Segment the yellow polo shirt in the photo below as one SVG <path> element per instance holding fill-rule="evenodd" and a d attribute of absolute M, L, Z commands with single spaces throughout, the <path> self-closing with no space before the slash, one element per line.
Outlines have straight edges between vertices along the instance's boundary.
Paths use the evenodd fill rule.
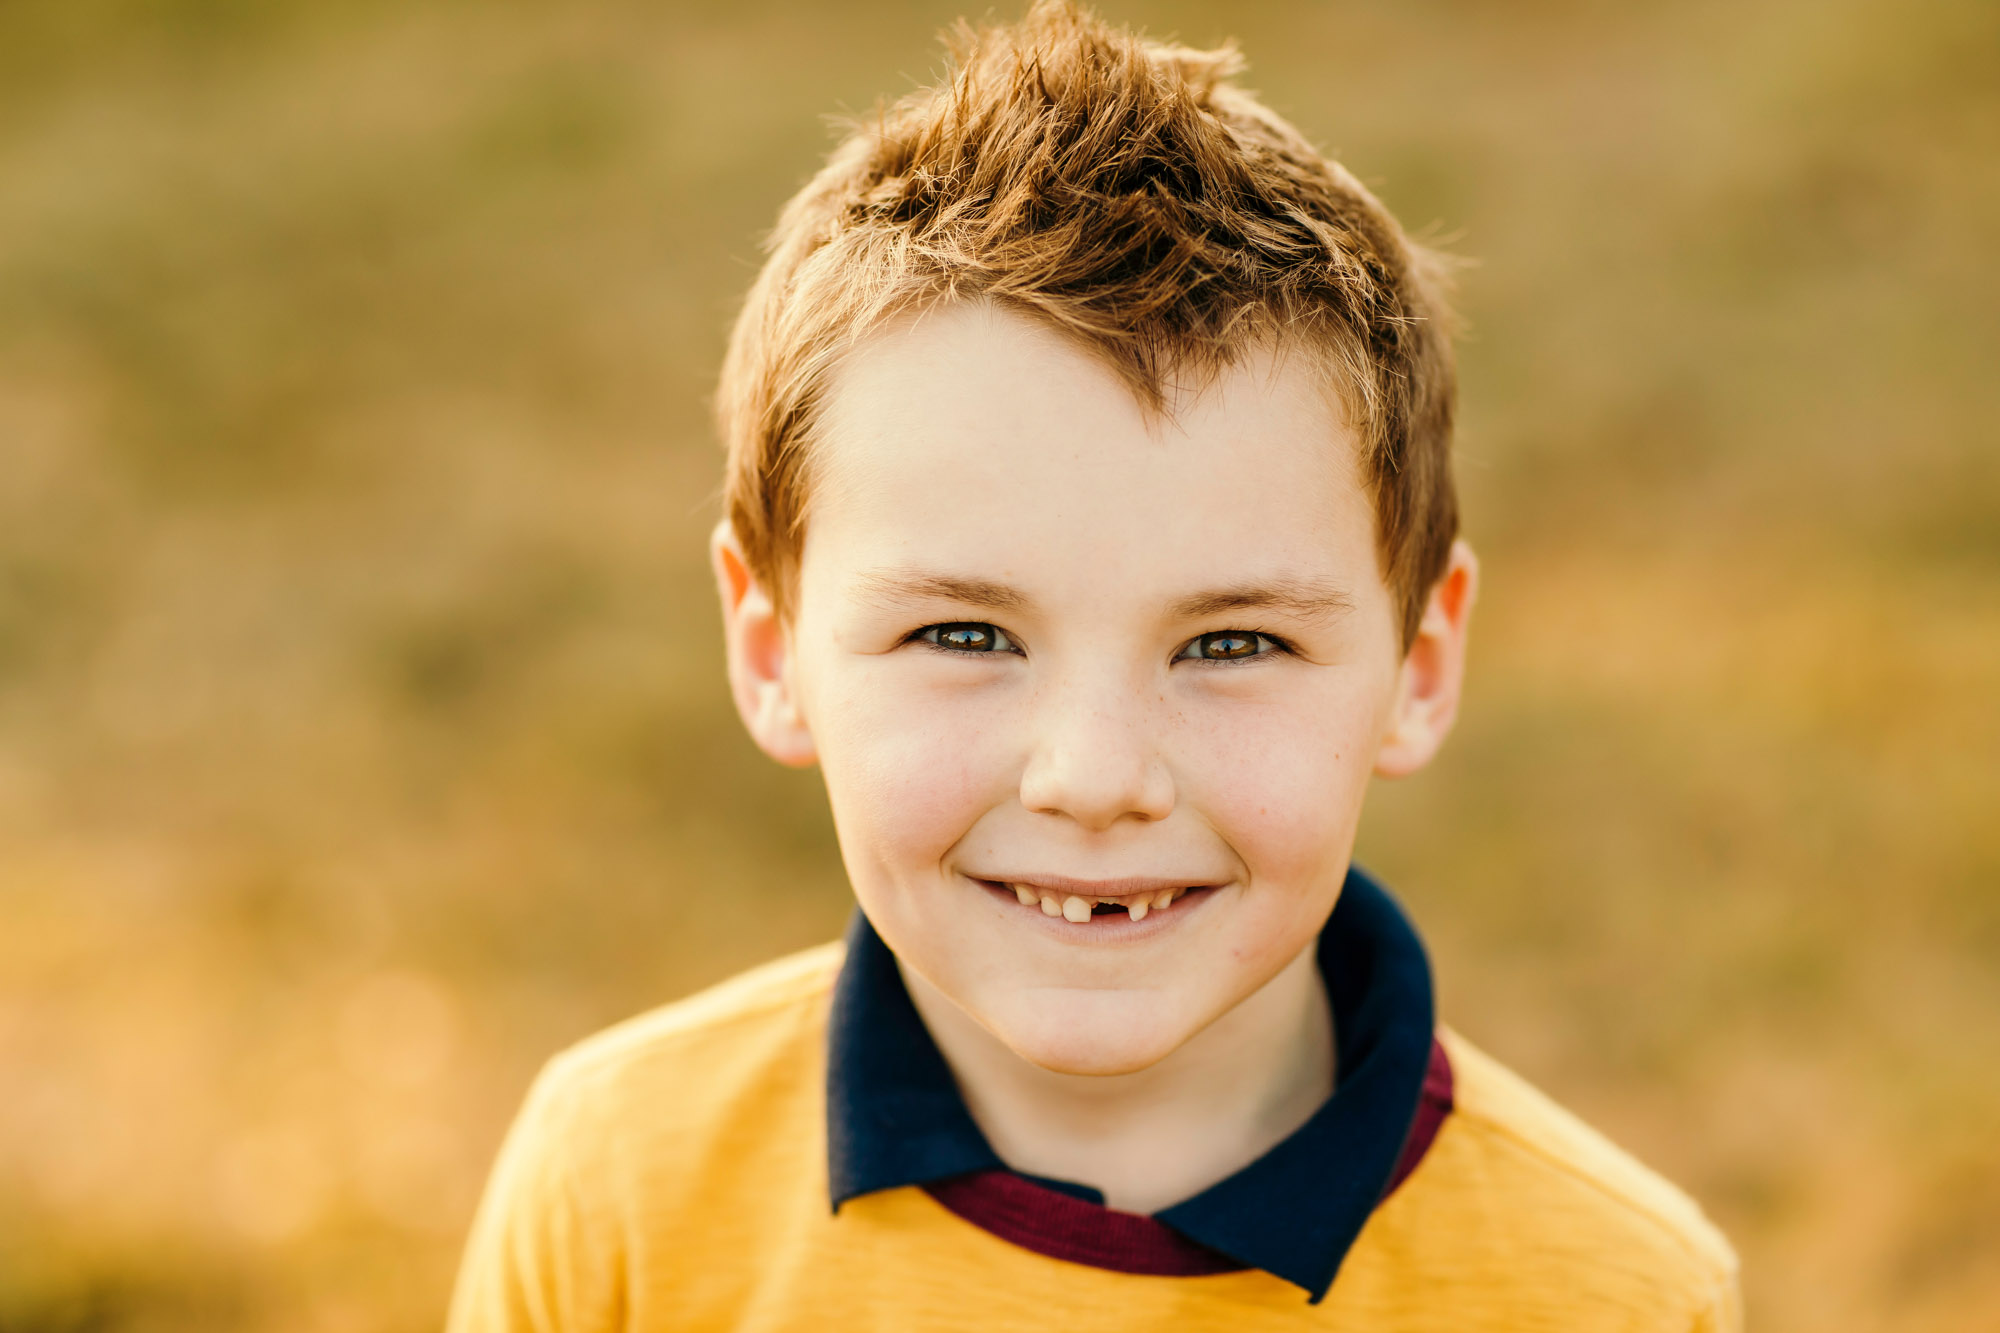
<path fill-rule="evenodd" d="M 846 1329 L 931 1330 L 1337 1329 L 1388 1332 L 1731 1330 L 1741 1327 L 1735 1259 L 1727 1243 L 1686 1197 L 1448 1029 L 1438 1033 L 1453 1069 L 1455 1105 L 1413 1173 L 1369 1215 L 1323 1302 L 1309 1305 L 1296 1286 L 1256 1269 L 1199 1276 L 1146 1276 L 1057 1259 L 1019 1247 L 953 1214 L 922 1188 L 889 1188 L 828 1208 L 826 1097 L 827 1016 L 844 949 L 836 943 L 786 958 L 601 1033 L 553 1060 L 536 1083 L 505 1144 L 474 1226 L 450 1314 L 451 1333 Z"/>

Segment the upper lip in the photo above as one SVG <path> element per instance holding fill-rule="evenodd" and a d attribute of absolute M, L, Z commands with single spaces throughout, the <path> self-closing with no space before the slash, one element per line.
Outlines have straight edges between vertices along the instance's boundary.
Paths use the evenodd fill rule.
<path fill-rule="evenodd" d="M 1092 880 L 1047 874 L 1025 875 L 980 875 L 972 877 L 991 883 L 1025 886 L 1051 895 L 1072 896 L 1089 899 L 1111 899 L 1155 894 L 1168 890 L 1207 888 L 1218 882 L 1196 878 L 1126 877 Z"/>

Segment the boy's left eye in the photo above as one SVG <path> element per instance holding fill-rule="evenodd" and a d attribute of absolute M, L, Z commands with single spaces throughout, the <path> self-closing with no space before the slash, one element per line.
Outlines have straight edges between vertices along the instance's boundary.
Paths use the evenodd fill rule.
<path fill-rule="evenodd" d="M 1230 661 L 1247 659 L 1268 654 L 1282 647 L 1274 640 L 1259 633 L 1244 631 L 1221 631 L 1200 635 L 1184 646 L 1176 656 L 1176 660 Z"/>

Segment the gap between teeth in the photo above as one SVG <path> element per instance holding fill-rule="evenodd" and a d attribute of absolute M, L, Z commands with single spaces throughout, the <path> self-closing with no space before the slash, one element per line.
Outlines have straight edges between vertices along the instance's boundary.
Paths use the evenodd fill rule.
<path fill-rule="evenodd" d="M 1142 921 L 1150 911 L 1166 909 L 1188 890 L 1181 888 L 1163 890 L 1151 895 L 1140 895 L 1127 898 L 1085 898 L 1081 896 L 1046 894 L 1022 883 L 1012 886 L 1022 906 L 1038 905 L 1045 914 L 1052 917 L 1060 916 L 1073 923 L 1084 924 L 1092 920 L 1094 907 L 1098 902 L 1125 907 L 1134 922 Z"/>

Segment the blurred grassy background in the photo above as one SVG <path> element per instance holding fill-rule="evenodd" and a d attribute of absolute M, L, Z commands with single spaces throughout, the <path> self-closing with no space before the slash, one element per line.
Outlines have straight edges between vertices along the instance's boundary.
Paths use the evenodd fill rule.
<path fill-rule="evenodd" d="M 847 902 L 816 783 L 756 757 L 726 705 L 701 547 L 719 467 L 703 404 L 762 229 L 829 142 L 819 117 L 927 77 L 954 0 L 859 4 L 20 0 L 0 8 L 0 1329 L 417 1330 L 434 1324 L 492 1146 L 538 1061 L 592 1028 L 838 930 Z M 1413 227 L 1433 226 L 1482 262 L 1465 283 L 1463 485 L 1489 574 L 1463 731 L 1433 773 L 1375 795 L 1363 856 L 1403 891 L 1434 944 L 1448 1016 L 1692 1190 L 1739 1242 L 1756 1326 L 1840 1330 L 1993 1327 L 2000 1309 L 2000 399 L 2000 6 L 1883 0 L 1196 4 L 1113 2 L 1106 12 L 1202 43 L 1237 34 L 1269 99 L 1357 169 Z"/>

